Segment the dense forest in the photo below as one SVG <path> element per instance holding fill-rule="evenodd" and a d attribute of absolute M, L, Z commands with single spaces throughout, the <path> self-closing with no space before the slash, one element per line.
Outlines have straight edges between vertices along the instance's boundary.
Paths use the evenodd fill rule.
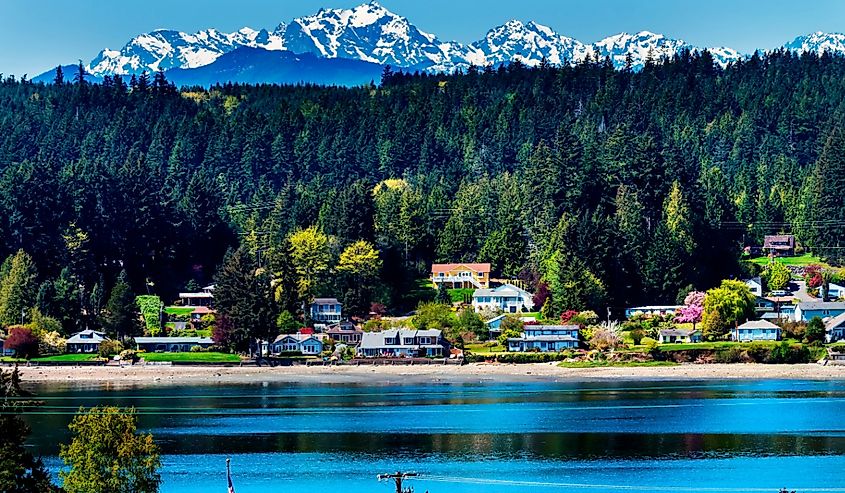
<path fill-rule="evenodd" d="M 262 268 L 284 308 L 299 310 L 304 297 L 335 294 L 359 313 L 376 301 L 395 313 L 413 308 L 408 297 L 433 262 L 490 261 L 496 277 L 524 279 L 529 286 L 569 293 L 557 309 L 621 307 L 639 303 L 673 303 L 691 287 L 705 289 L 743 273 L 738 259 L 743 246 L 761 243 L 764 233 L 794 232 L 802 246 L 834 263 L 841 263 L 845 220 L 845 58 L 776 52 L 720 69 L 706 52 L 648 64 L 642 71 L 614 70 L 607 61 L 590 61 L 574 66 L 528 68 L 517 63 L 447 75 L 410 74 L 385 70 L 382 80 L 366 87 L 239 85 L 178 89 L 159 75 L 91 84 L 71 75 L 47 85 L 0 77 L 0 255 L 28 252 L 39 299 L 52 293 L 57 312 L 72 302 L 94 313 L 122 273 L 134 294 L 153 292 L 172 300 L 178 291 L 212 282 L 227 252 L 242 246 L 238 262 L 243 269 Z M 342 267 L 356 254 L 368 269 Z M 330 259 L 307 258 L 311 248 L 329 253 Z M 300 263 L 318 262 L 313 272 Z M 15 269 L 10 260 L 1 274 Z"/>

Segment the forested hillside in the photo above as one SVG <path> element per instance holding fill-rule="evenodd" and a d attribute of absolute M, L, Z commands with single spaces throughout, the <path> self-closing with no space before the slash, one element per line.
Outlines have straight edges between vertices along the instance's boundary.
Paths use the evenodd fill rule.
<path fill-rule="evenodd" d="M 845 106 L 845 59 L 775 53 L 719 69 L 707 53 L 647 65 L 641 72 L 614 70 L 608 62 L 530 69 L 518 64 L 448 76 L 385 73 L 380 85 L 354 88 L 237 86 L 179 90 L 159 78 L 133 80 L 132 87 L 107 77 L 102 85 L 72 83 L 70 73 L 61 84 L 42 85 L 6 78 L 0 85 L 0 247 L 4 256 L 22 249 L 34 258 L 38 284 L 58 277 L 85 306 L 95 288 L 108 290 L 123 269 L 135 293 L 154 291 L 168 299 L 190 282 L 210 283 L 226 251 L 240 243 L 276 280 L 278 298 L 293 311 L 303 293 L 360 297 L 347 303 L 361 311 L 375 300 L 398 312 L 415 280 L 427 275 L 431 261 L 490 261 L 497 276 L 547 282 L 553 290 L 570 292 L 573 299 L 557 302 L 600 309 L 644 302 L 673 302 L 685 287 L 709 288 L 740 272 L 738 258 L 742 245 L 760 243 L 763 233 L 794 230 L 803 246 L 835 262 L 841 260 L 845 220 Z M 305 272 L 291 253 L 290 234 L 314 225 L 329 237 L 329 268 Z M 341 283 L 340 252 L 358 239 L 373 243 L 383 264 L 373 278 L 359 272 Z"/>

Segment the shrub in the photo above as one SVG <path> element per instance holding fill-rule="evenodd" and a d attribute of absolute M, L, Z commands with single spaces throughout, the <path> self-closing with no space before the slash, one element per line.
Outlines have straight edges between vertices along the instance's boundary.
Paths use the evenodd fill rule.
<path fill-rule="evenodd" d="M 631 331 L 630 330 L 629 334 L 631 338 L 634 345 L 640 345 L 641 341 L 645 338 L 645 334 L 643 330 L 639 329 L 635 329 Z"/>
<path fill-rule="evenodd" d="M 136 362 L 139 360 L 139 356 L 138 351 L 131 349 L 126 349 L 122 351 L 118 354 L 120 361 L 125 361 Z"/>
<path fill-rule="evenodd" d="M 101 358 L 109 358 L 122 352 L 124 348 L 122 344 L 118 341 L 110 340 L 102 341 L 99 347 L 98 353 Z"/>
<path fill-rule="evenodd" d="M 806 326 L 804 340 L 809 343 L 823 341 L 825 337 L 825 326 L 823 321 L 818 317 L 813 317 Z"/>
<path fill-rule="evenodd" d="M 743 362 L 746 356 L 745 351 L 741 348 L 737 346 L 732 346 L 730 348 L 716 352 L 714 356 L 715 362 L 720 363 L 736 363 Z"/>
<path fill-rule="evenodd" d="M 195 345 L 191 347 L 190 350 L 191 353 L 195 353 L 206 352 L 206 350 L 200 346 L 199 345 Z"/>
<path fill-rule="evenodd" d="M 56 331 L 44 333 L 40 338 L 39 345 L 39 354 L 63 354 L 66 350 L 66 340 Z"/>
<path fill-rule="evenodd" d="M 39 342 L 37 336 L 36 338 L 31 329 L 19 326 L 14 326 L 10 328 L 9 335 L 5 342 L 5 348 L 15 350 L 17 357 L 29 359 L 38 356 Z"/>

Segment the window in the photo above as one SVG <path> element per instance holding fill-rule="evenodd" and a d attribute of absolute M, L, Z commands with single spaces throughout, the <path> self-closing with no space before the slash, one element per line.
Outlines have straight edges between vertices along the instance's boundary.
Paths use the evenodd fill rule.
<path fill-rule="evenodd" d="M 412 345 L 414 343 L 414 339 L 412 338 L 404 338 L 404 344 L 408 345 Z"/>

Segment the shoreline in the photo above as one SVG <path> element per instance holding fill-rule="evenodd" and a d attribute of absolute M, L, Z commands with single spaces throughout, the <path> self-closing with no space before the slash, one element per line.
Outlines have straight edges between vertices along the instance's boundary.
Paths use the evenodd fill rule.
<path fill-rule="evenodd" d="M 132 366 L 126 367 L 97 366 L 19 367 L 23 385 L 97 386 L 103 387 L 148 386 L 239 385 L 252 384 L 358 385 L 531 383 L 569 383 L 602 381 L 717 380 L 845 380 L 845 366 L 824 366 L 817 364 L 775 365 L 757 364 L 688 364 L 660 367 L 628 367 L 562 368 L 553 363 L 509 364 L 472 363 L 463 366 L 451 365 L 412 366 L 343 366 L 231 367 Z"/>

